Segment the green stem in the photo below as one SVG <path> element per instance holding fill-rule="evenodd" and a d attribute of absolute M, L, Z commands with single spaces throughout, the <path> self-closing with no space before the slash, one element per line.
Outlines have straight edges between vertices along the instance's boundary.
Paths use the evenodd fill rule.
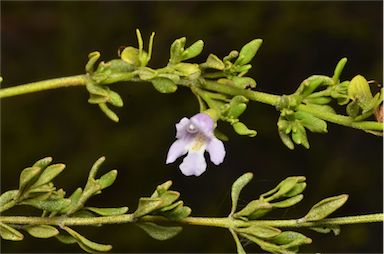
<path fill-rule="evenodd" d="M 88 77 L 87 75 L 75 75 L 77 76 L 72 76 L 41 81 L 29 83 L 22 85 L 16 86 L 0 89 L 0 98 L 3 98 L 30 93 L 47 90 L 64 87 L 77 86 L 85 85 Z"/>
<path fill-rule="evenodd" d="M 227 228 L 244 227 L 254 225 L 266 225 L 284 228 L 310 227 L 353 224 L 366 223 L 383 222 L 384 214 L 380 213 L 381 214 L 376 214 L 352 216 L 325 219 L 317 221 L 307 222 L 295 219 L 285 220 L 261 220 L 249 221 L 235 220 L 229 217 L 217 218 L 194 217 L 190 217 L 177 221 L 172 221 L 160 216 L 146 216 L 136 219 L 133 214 L 87 218 L 74 218 L 62 216 L 49 218 L 45 217 L 10 216 L 0 216 L 0 222 L 8 224 L 37 225 L 68 225 L 87 225 L 110 224 L 133 223 L 138 221 L 163 223 L 181 225 L 192 225 L 216 227 Z"/>
<path fill-rule="evenodd" d="M 29 83 L 27 84 L 0 89 L 0 98 L 9 97 L 29 93 L 52 89 L 63 87 L 76 86 L 81 86 L 86 84 L 89 75 L 77 75 L 67 77 Z M 300 104 L 296 109 L 307 112 L 317 117 L 330 122 L 341 125 L 358 129 L 374 131 L 383 131 L 383 124 L 378 122 L 370 121 L 363 121 L 359 122 L 350 117 L 336 114 L 329 112 L 321 111 L 316 108 L 309 105 Z M 281 96 L 255 91 L 242 89 L 232 86 L 218 83 L 214 81 L 206 80 L 202 87 L 208 90 L 234 96 L 235 95 L 242 95 L 249 99 L 254 101 L 271 105 L 277 107 L 281 101 Z M 132 73 L 125 78 L 131 80 L 136 73 Z M 116 82 L 122 78 L 120 77 Z"/>
<path fill-rule="evenodd" d="M 254 91 L 242 89 L 233 86 L 222 84 L 220 84 L 214 81 L 211 81 L 207 80 L 203 86 L 206 89 L 213 91 L 231 95 L 241 95 L 248 98 L 249 99 L 254 101 L 263 103 L 268 104 L 273 106 L 277 106 L 280 102 L 280 100 L 281 96 Z"/>
<path fill-rule="evenodd" d="M 297 107 L 298 110 L 310 113 L 315 116 L 324 120 L 341 125 L 358 129 L 367 130 L 382 131 L 383 129 L 383 123 L 379 122 L 369 121 L 354 122 L 353 118 L 346 116 L 336 114 L 329 112 L 324 111 L 320 111 L 316 108 L 309 105 L 306 105 L 302 104 Z"/>

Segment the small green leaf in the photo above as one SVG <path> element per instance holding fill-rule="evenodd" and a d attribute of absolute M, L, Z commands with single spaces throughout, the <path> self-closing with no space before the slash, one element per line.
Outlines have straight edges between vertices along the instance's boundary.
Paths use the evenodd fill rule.
<path fill-rule="evenodd" d="M 272 203 L 272 206 L 275 208 L 285 208 L 290 207 L 298 203 L 302 200 L 304 196 L 301 194 L 294 196 L 289 198 L 282 201 Z"/>
<path fill-rule="evenodd" d="M 234 83 L 235 86 L 242 89 L 251 88 L 255 88 L 256 86 L 256 81 L 253 79 L 249 77 L 241 77 L 235 76 L 231 78 Z"/>
<path fill-rule="evenodd" d="M 252 137 L 256 136 L 257 132 L 254 130 L 252 130 L 248 129 L 246 125 L 241 122 L 236 122 L 232 124 L 232 126 L 236 133 L 238 133 L 240 135 L 246 135 L 250 137 Z"/>
<path fill-rule="evenodd" d="M 233 215 L 233 217 L 238 218 L 242 218 L 255 219 L 260 217 L 271 211 L 273 207 L 272 206 L 271 204 L 263 200 L 254 200 L 250 202 L 243 208 L 243 209 Z"/>
<path fill-rule="evenodd" d="M 41 172 L 41 168 L 39 167 L 33 166 L 35 167 L 30 167 L 23 170 L 20 175 L 19 185 L 19 189 L 21 193 L 25 188 L 27 186 L 25 185 L 32 184 L 33 181 L 34 182 L 40 173 Z"/>
<path fill-rule="evenodd" d="M 174 208 L 163 213 L 161 214 L 171 220 L 179 220 L 183 219 L 187 217 L 191 214 L 192 211 L 190 207 L 179 205 L 178 206 Z"/>
<path fill-rule="evenodd" d="M 129 64 L 136 66 L 138 66 L 140 65 L 139 58 L 139 51 L 137 48 L 131 47 L 128 47 L 124 48 L 120 55 L 121 59 Z"/>
<path fill-rule="evenodd" d="M 283 232 L 277 236 L 271 239 L 270 241 L 276 244 L 283 245 L 285 249 L 286 248 L 290 248 L 295 246 L 299 246 L 305 244 L 309 244 L 313 241 L 312 240 L 304 235 L 297 232 L 291 231 L 286 231 L 284 232 Z"/>
<path fill-rule="evenodd" d="M 302 182 L 298 183 L 288 192 L 281 196 L 286 197 L 292 197 L 297 195 L 303 192 L 305 189 L 307 185 L 305 182 Z"/>
<path fill-rule="evenodd" d="M 109 245 L 101 244 L 93 242 L 89 240 L 77 232 L 66 226 L 61 227 L 70 234 L 70 235 L 76 239 L 80 247 L 89 252 L 106 252 L 111 250 L 113 246 Z"/>
<path fill-rule="evenodd" d="M 237 65 L 244 65 L 250 62 L 256 54 L 258 50 L 262 43 L 262 40 L 260 39 L 255 39 L 243 46 L 241 50 L 240 51 L 239 56 L 236 60 L 234 64 Z"/>
<path fill-rule="evenodd" d="M 333 79 L 336 84 L 337 82 L 338 84 L 341 73 L 342 72 L 347 61 L 347 57 L 346 59 L 345 57 L 341 59 L 336 66 L 335 71 L 334 69 L 334 74 L 332 78 Z"/>
<path fill-rule="evenodd" d="M 112 121 L 117 122 L 119 121 L 119 119 L 117 115 L 112 111 L 109 109 L 105 103 L 102 103 L 98 104 L 100 109 L 104 112 L 106 116 L 110 118 Z"/>
<path fill-rule="evenodd" d="M 59 232 L 55 227 L 47 225 L 37 225 L 35 226 L 29 226 L 25 227 L 25 229 L 28 233 L 34 237 L 39 238 L 49 238 L 55 236 L 59 234 Z"/>
<path fill-rule="evenodd" d="M 247 106 L 246 103 L 248 100 L 243 96 L 236 96 L 230 101 L 229 106 L 228 112 L 227 114 L 229 118 L 236 119 L 245 111 Z M 245 100 L 242 99 L 245 98 Z"/>
<path fill-rule="evenodd" d="M 177 89 L 177 85 L 171 80 L 167 78 L 162 77 L 158 77 L 151 80 L 152 83 L 155 89 L 161 93 L 172 93 L 176 91 Z"/>
<path fill-rule="evenodd" d="M 70 235 L 69 235 L 60 234 L 55 236 L 59 241 L 65 244 L 73 244 L 77 242 L 75 238 Z"/>
<path fill-rule="evenodd" d="M 283 131 L 280 130 L 278 131 L 280 139 L 282 140 L 283 144 L 291 150 L 294 150 L 294 144 L 291 139 L 289 135 L 288 135 Z"/>
<path fill-rule="evenodd" d="M 19 191 L 17 190 L 11 190 L 7 191 L 2 194 L 1 193 L 0 200 L 0 207 L 4 206 L 5 204 L 14 199 L 17 195 Z"/>
<path fill-rule="evenodd" d="M 40 167 L 41 169 L 45 169 L 52 161 L 53 160 L 52 157 L 46 157 L 42 159 L 41 159 L 34 163 L 33 167 Z"/>
<path fill-rule="evenodd" d="M 294 113 L 295 117 L 301 124 L 312 132 L 325 133 L 327 132 L 327 123 L 323 120 L 314 116 L 311 114 L 306 112 L 298 111 Z"/>
<path fill-rule="evenodd" d="M 116 179 L 117 175 L 117 170 L 112 170 L 102 176 L 98 179 L 95 181 L 100 184 L 102 190 L 112 185 Z"/>
<path fill-rule="evenodd" d="M 309 143 L 307 137 L 306 132 L 302 124 L 297 123 L 293 129 L 292 130 L 292 140 L 297 144 L 302 145 L 307 149 L 309 149 Z"/>
<path fill-rule="evenodd" d="M 288 177 L 282 181 L 273 189 L 259 196 L 263 198 L 267 201 L 271 201 L 279 198 L 290 192 L 297 184 L 305 181 L 305 177 L 301 176 L 291 176 L 293 177 Z"/>
<path fill-rule="evenodd" d="M 202 40 L 198 40 L 189 47 L 186 49 L 184 51 L 181 55 L 181 61 L 182 61 L 193 58 L 199 55 L 202 51 L 204 46 L 204 42 Z"/>
<path fill-rule="evenodd" d="M 361 107 L 361 108 L 366 109 L 368 108 L 370 103 L 373 98 L 369 85 L 367 81 L 363 76 L 359 75 L 356 75 L 350 82 L 348 88 L 348 97 L 352 99 L 353 100 L 357 100 L 357 101 Z"/>
<path fill-rule="evenodd" d="M 322 76 L 313 76 L 309 78 L 304 82 L 305 86 L 303 87 L 303 91 L 301 92 L 301 96 L 304 98 L 308 96 L 313 93 L 313 91 L 317 89 L 322 83 L 323 85 L 324 79 Z"/>
<path fill-rule="evenodd" d="M 105 157 L 103 156 L 99 158 L 92 166 L 88 176 L 88 180 L 93 179 L 95 179 L 97 173 L 99 169 L 105 160 Z"/>
<path fill-rule="evenodd" d="M 39 209 L 48 211 L 49 212 L 58 212 L 68 205 L 70 205 L 71 201 L 70 199 L 64 199 L 44 200 L 40 200 L 33 199 L 29 200 L 26 200 L 21 203 L 21 204 L 30 205 Z"/>
<path fill-rule="evenodd" d="M 359 115 L 360 111 L 360 107 L 357 101 L 352 101 L 347 105 L 346 110 L 347 114 L 353 118 L 357 117 Z"/>
<path fill-rule="evenodd" d="M 94 69 L 94 65 L 96 62 L 100 57 L 100 53 L 98 51 L 94 51 L 94 52 L 89 53 L 88 57 L 89 59 L 85 67 L 86 73 L 91 73 L 89 74 L 93 73 Z"/>
<path fill-rule="evenodd" d="M 206 67 L 218 70 L 224 70 L 225 66 L 222 60 L 220 60 L 217 56 L 213 54 L 209 54 L 209 55 L 205 63 L 205 65 Z"/>
<path fill-rule="evenodd" d="M 159 210 L 160 214 L 161 213 L 169 211 L 179 207 L 182 207 L 184 203 L 184 202 L 180 200 L 181 201 L 178 201 L 167 206 L 160 207 L 162 208 L 160 209 Z"/>
<path fill-rule="evenodd" d="M 18 231 L 10 226 L 2 223 L 0 221 L 0 235 L 2 239 L 14 241 L 19 241 L 23 240 L 24 237 L 23 234 Z"/>
<path fill-rule="evenodd" d="M 170 239 L 174 237 L 182 231 L 182 227 L 169 227 L 161 226 L 151 222 L 141 222 L 135 224 L 145 231 L 148 235 L 157 240 L 166 240 Z"/>
<path fill-rule="evenodd" d="M 248 172 L 239 177 L 232 185 L 231 192 L 232 206 L 230 215 L 232 215 L 236 212 L 239 196 L 243 188 L 252 180 L 253 176 L 253 174 L 249 172 Z"/>
<path fill-rule="evenodd" d="M 236 229 L 238 232 L 243 233 L 249 234 L 263 239 L 267 239 L 272 238 L 280 234 L 281 232 L 282 231 L 277 228 L 276 228 L 269 226 L 261 226 L 263 225 L 258 226 L 254 225 L 255 226 L 244 227 L 246 228 L 240 228 Z"/>
<path fill-rule="evenodd" d="M 162 184 L 157 186 L 156 191 L 152 194 L 151 198 L 156 198 L 160 196 L 166 192 L 172 185 L 172 181 L 170 180 Z"/>
<path fill-rule="evenodd" d="M 324 199 L 313 206 L 307 214 L 300 220 L 307 221 L 315 221 L 320 220 L 327 217 L 327 216 L 331 214 L 339 208 L 344 205 L 348 198 L 348 194 L 343 194 L 341 195 L 332 197 Z"/>
<path fill-rule="evenodd" d="M 171 46 L 170 51 L 170 63 L 173 64 L 177 63 L 181 61 L 181 57 L 184 50 L 184 46 L 186 42 L 186 40 L 185 36 L 174 41 Z"/>
<path fill-rule="evenodd" d="M 61 211 L 63 213 L 67 213 L 68 211 L 75 212 L 70 210 L 74 209 L 77 205 L 79 200 L 82 194 L 82 187 L 81 189 L 80 187 L 76 189 L 69 198 L 71 202 L 69 206 L 64 207 Z"/>
<path fill-rule="evenodd" d="M 158 75 L 156 71 L 150 68 L 146 67 L 142 67 L 137 71 L 140 79 L 143 80 L 151 80 L 157 77 L 157 75 Z"/>
<path fill-rule="evenodd" d="M 143 197 L 139 199 L 139 202 L 138 207 L 134 213 L 134 216 L 137 217 L 141 217 L 150 213 L 156 210 L 161 206 L 163 202 L 162 199 L 158 198 L 149 198 Z"/>
<path fill-rule="evenodd" d="M 32 186 L 32 188 L 34 188 L 45 184 L 48 183 L 58 175 L 65 169 L 65 165 L 63 164 L 53 164 L 55 165 L 51 165 L 44 169 L 44 170 L 41 174 L 38 179 Z"/>
<path fill-rule="evenodd" d="M 238 254 L 246 254 L 246 253 L 237 235 L 233 230 L 234 229 L 229 228 L 229 230 L 231 234 L 232 235 L 234 240 L 235 240 L 237 251 Z"/>
<path fill-rule="evenodd" d="M 101 208 L 91 207 L 87 207 L 85 208 L 99 215 L 106 216 L 112 216 L 124 214 L 128 211 L 128 207 L 110 208 Z"/>
<path fill-rule="evenodd" d="M 92 104 L 96 104 L 105 103 L 108 101 L 108 97 L 94 94 L 90 94 L 90 98 L 88 99 L 88 103 Z"/>
<path fill-rule="evenodd" d="M 173 66 L 173 68 L 178 72 L 180 72 L 180 75 L 183 76 L 187 77 L 189 80 L 193 80 L 199 77 L 201 73 L 199 66 L 197 64 L 185 63 L 179 63 Z"/>
<path fill-rule="evenodd" d="M 108 102 L 117 107 L 122 107 L 123 105 L 123 101 L 119 94 L 113 91 L 108 89 L 107 92 L 108 90 Z"/>
<path fill-rule="evenodd" d="M 174 202 L 180 197 L 180 193 L 175 191 L 167 191 L 160 196 L 159 197 L 162 201 L 162 203 L 161 207 L 165 207 L 170 205 Z"/>

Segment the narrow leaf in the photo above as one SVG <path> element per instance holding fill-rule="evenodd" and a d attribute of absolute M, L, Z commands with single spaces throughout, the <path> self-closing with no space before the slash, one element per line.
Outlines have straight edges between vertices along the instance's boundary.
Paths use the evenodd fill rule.
<path fill-rule="evenodd" d="M 111 216 L 124 214 L 128 211 L 128 207 L 110 208 L 101 208 L 91 207 L 87 207 L 85 208 L 99 215 L 106 216 Z"/>
<path fill-rule="evenodd" d="M 65 166 L 64 164 L 53 164 L 55 165 L 51 165 L 44 169 L 44 170 L 37 180 L 32 186 L 32 188 L 35 187 L 45 184 L 49 182 L 53 179 L 64 170 Z"/>
<path fill-rule="evenodd" d="M 152 195 L 151 197 L 154 198 L 156 198 L 160 196 L 168 190 L 172 185 L 172 181 L 170 180 L 162 184 L 157 186 L 156 190 Z"/>
<path fill-rule="evenodd" d="M 70 199 L 65 199 L 45 200 L 40 200 L 33 199 L 29 200 L 26 200 L 21 203 L 22 204 L 30 205 L 39 209 L 44 210 L 51 212 L 58 212 L 71 203 Z"/>
<path fill-rule="evenodd" d="M 304 196 L 301 194 L 294 196 L 282 201 L 276 202 L 271 204 L 275 208 L 285 208 L 290 207 L 298 203 L 302 200 Z"/>
<path fill-rule="evenodd" d="M 259 225 L 261 226 L 252 226 L 244 228 L 238 228 L 237 231 L 241 233 L 244 233 L 256 236 L 257 237 L 264 239 L 267 239 L 272 238 L 280 234 L 281 232 L 282 231 L 277 228 L 276 228 L 269 226 L 263 226 Z"/>
<path fill-rule="evenodd" d="M 55 228 L 55 227 L 47 225 L 38 225 L 34 226 L 29 226 L 25 227 L 25 229 L 28 233 L 34 237 L 39 238 L 49 238 L 58 235 L 59 233 L 58 229 Z"/>
<path fill-rule="evenodd" d="M 236 65 L 244 65 L 248 63 L 252 60 L 262 43 L 262 40 L 260 39 L 255 39 L 243 46 L 241 50 L 240 51 L 238 59 L 235 62 Z"/>
<path fill-rule="evenodd" d="M 174 237 L 182 231 L 182 227 L 169 227 L 161 226 L 151 222 L 141 222 L 136 224 L 138 226 L 144 230 L 148 235 L 157 240 L 166 240 L 170 239 Z"/>
<path fill-rule="evenodd" d="M 0 207 L 1 207 L 10 201 L 14 199 L 17 195 L 18 194 L 18 190 L 11 190 L 4 192 L 0 197 Z"/>
<path fill-rule="evenodd" d="M 155 89 L 161 93 L 172 93 L 176 91 L 177 89 L 177 85 L 170 79 L 163 77 L 159 77 L 151 80 L 152 83 Z"/>
<path fill-rule="evenodd" d="M 109 245 L 101 244 L 93 242 L 89 240 L 77 232 L 66 226 L 61 227 L 66 231 L 72 236 L 76 239 L 80 247 L 81 247 L 87 251 L 90 250 L 92 251 L 90 252 L 106 252 L 111 250 L 113 246 Z M 85 248 L 82 247 L 87 247 Z"/>
<path fill-rule="evenodd" d="M 23 191 L 26 186 L 27 185 L 33 182 L 40 173 L 41 172 L 41 168 L 39 167 L 33 166 L 35 167 L 30 167 L 23 170 L 20 175 L 19 186 L 19 190 L 22 191 Z"/>
<path fill-rule="evenodd" d="M 171 210 L 167 211 L 161 214 L 171 220 L 179 220 L 183 219 L 187 217 L 191 214 L 192 211 L 191 208 L 190 208 L 186 206 L 177 206 L 177 207 Z"/>
<path fill-rule="evenodd" d="M 187 60 L 195 57 L 199 55 L 202 51 L 204 46 L 204 42 L 202 40 L 198 40 L 189 47 L 186 49 L 184 51 L 181 56 L 181 61 Z"/>
<path fill-rule="evenodd" d="M 140 198 L 139 201 L 138 207 L 134 213 L 135 218 L 136 217 L 140 217 L 150 213 L 157 209 L 161 206 L 163 201 L 159 198 L 148 198 L 142 197 L 144 198 Z"/>
<path fill-rule="evenodd" d="M 23 240 L 24 237 L 23 234 L 18 231 L 10 226 L 2 223 L 0 223 L 0 235 L 2 239 L 15 241 L 19 241 Z"/>
<path fill-rule="evenodd" d="M 116 179 L 117 175 L 117 170 L 112 170 L 100 177 L 100 179 L 95 180 L 101 185 L 101 189 L 104 189 L 112 185 Z"/>
<path fill-rule="evenodd" d="M 108 117 L 113 121 L 115 122 L 119 122 L 119 118 L 113 111 L 109 109 L 105 103 L 101 103 L 99 104 L 98 104 L 100 109 L 104 112 L 104 114 Z"/>
<path fill-rule="evenodd" d="M 52 157 L 46 157 L 42 159 L 41 159 L 34 163 L 33 167 L 40 167 L 41 169 L 45 169 L 52 161 L 53 160 Z"/>
<path fill-rule="evenodd" d="M 77 242 L 75 238 L 70 235 L 69 235 L 60 234 L 55 236 L 59 241 L 65 244 L 73 244 Z"/>
<path fill-rule="evenodd" d="M 343 194 L 341 195 L 324 199 L 313 206 L 308 213 L 308 214 L 303 217 L 304 222 L 305 221 L 316 221 L 325 218 L 332 213 L 342 206 L 346 202 L 348 198 L 348 194 Z"/>
<path fill-rule="evenodd" d="M 237 205 L 240 193 L 245 186 L 252 180 L 253 176 L 253 174 L 249 172 L 244 174 L 235 181 L 232 186 L 231 191 L 232 206 L 230 215 L 233 215 L 235 212 L 237 208 Z"/>
<path fill-rule="evenodd" d="M 238 254 L 246 254 L 246 253 L 237 235 L 233 230 L 234 229 L 229 228 L 229 230 L 231 234 L 232 235 L 234 240 L 235 240 L 237 251 Z"/>
<path fill-rule="evenodd" d="M 339 80 L 341 73 L 342 72 L 347 61 L 347 57 L 346 59 L 345 57 L 341 59 L 336 66 L 335 71 L 334 69 L 334 74 L 332 78 L 333 78 L 334 82 L 339 82 Z"/>

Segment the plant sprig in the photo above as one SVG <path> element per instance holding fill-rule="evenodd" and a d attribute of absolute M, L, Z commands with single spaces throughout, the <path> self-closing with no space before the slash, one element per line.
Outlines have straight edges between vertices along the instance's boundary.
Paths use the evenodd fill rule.
<path fill-rule="evenodd" d="M 111 120 L 118 122 L 119 118 L 109 105 L 123 107 L 123 100 L 119 94 L 110 89 L 110 84 L 121 82 L 144 82 L 151 83 L 155 89 L 161 93 L 175 93 L 179 86 L 189 87 L 197 98 L 201 111 L 209 110 L 214 113 L 218 120 L 229 123 L 237 134 L 253 137 L 258 133 L 254 130 L 250 129 L 239 118 L 246 109 L 250 100 L 274 106 L 280 113 L 277 124 L 279 136 L 284 144 L 290 149 L 294 149 L 295 145 L 301 145 L 309 149 L 308 132 L 324 133 L 328 131 L 327 122 L 329 122 L 362 130 L 375 135 L 383 135 L 383 124 L 373 119 L 373 115 L 381 109 L 383 100 L 383 93 L 382 88 L 373 95 L 370 83 L 363 76 L 357 75 L 350 80 L 341 81 L 341 74 L 348 59 L 342 58 L 336 66 L 331 76 L 321 75 L 313 75 L 305 79 L 294 93 L 280 96 L 256 91 L 256 80 L 245 75 L 253 67 L 250 63 L 255 56 L 262 43 L 262 39 L 255 39 L 243 46 L 239 51 L 233 50 L 226 56 L 222 58 L 210 53 L 205 62 L 201 63 L 186 62 L 197 56 L 202 52 L 204 44 L 201 39 L 187 47 L 187 42 L 185 37 L 175 40 L 170 47 L 170 57 L 166 66 L 158 69 L 147 67 L 153 51 L 154 33 L 151 34 L 148 45 L 148 51 L 144 50 L 144 44 L 140 31 L 136 30 L 138 47 L 128 46 L 118 52 L 120 58 L 98 63 L 100 52 L 93 52 L 89 54 L 89 59 L 85 68 L 87 74 L 38 82 L 8 88 L 0 89 L 0 98 L 60 87 L 79 85 L 85 85 L 90 95 L 88 102 L 97 105 Z M 345 115 L 337 114 L 336 111 L 344 111 Z M 223 140 L 228 138 L 222 133 Z"/>
<path fill-rule="evenodd" d="M 240 209 L 238 207 L 238 199 L 243 188 L 250 182 L 253 177 L 252 173 L 247 173 L 238 178 L 233 184 L 231 190 L 232 207 L 228 217 L 217 218 L 213 217 L 190 217 L 191 209 L 184 205 L 184 201 L 178 200 L 181 194 L 170 189 L 172 182 L 168 181 L 158 186 L 150 197 L 140 197 L 136 211 L 127 215 L 128 207 L 106 208 L 87 206 L 87 202 L 92 196 L 100 194 L 102 190 L 112 185 L 117 176 L 117 170 L 112 170 L 97 178 L 97 172 L 106 158 L 102 157 L 95 162 L 91 169 L 84 189 L 79 187 L 67 198 L 63 189 L 57 189 L 52 181 L 64 170 L 64 164 L 56 164 L 50 165 L 52 158 L 48 157 L 38 161 L 21 172 L 18 189 L 7 191 L 0 195 L 0 208 L 2 213 L 18 205 L 32 206 L 42 211 L 42 215 L 38 217 L 26 216 L 0 216 L 0 235 L 4 240 L 20 241 L 24 238 L 22 230 L 36 238 L 48 238 L 55 237 L 61 242 L 67 244 L 77 244 L 88 253 L 110 251 L 112 246 L 108 244 L 101 244 L 92 241 L 73 229 L 73 226 L 87 225 L 100 226 L 106 224 L 129 223 L 137 225 L 153 238 L 159 240 L 168 240 L 181 233 L 183 225 L 194 225 L 227 228 L 233 236 L 236 244 L 238 253 L 245 253 L 239 238 L 245 238 L 257 244 L 265 251 L 276 253 L 295 253 L 302 244 L 309 244 L 313 241 L 301 233 L 290 230 L 305 227 L 321 233 L 333 232 L 337 236 L 340 232 L 340 225 L 348 224 L 378 222 L 383 222 L 383 214 L 364 215 L 335 218 L 327 218 L 347 201 L 348 195 L 344 194 L 324 199 L 313 206 L 307 214 L 298 219 L 282 220 L 263 220 L 259 219 L 272 210 L 288 208 L 300 202 L 303 198 L 302 192 L 306 189 L 305 177 L 301 176 L 288 177 L 271 190 L 263 194 Z"/>

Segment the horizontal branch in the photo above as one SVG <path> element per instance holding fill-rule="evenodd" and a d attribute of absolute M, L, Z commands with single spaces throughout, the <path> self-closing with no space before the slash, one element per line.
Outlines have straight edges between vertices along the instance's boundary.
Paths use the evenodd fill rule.
<path fill-rule="evenodd" d="M 190 217 L 177 221 L 170 220 L 160 216 L 146 216 L 136 219 L 133 214 L 87 218 L 79 218 L 60 216 L 62 217 L 38 217 L 16 216 L 0 216 L 0 222 L 8 224 L 31 225 L 56 225 L 60 226 L 67 225 L 89 225 L 110 224 L 133 223 L 140 221 L 162 223 L 176 225 L 192 225 L 228 228 L 244 227 L 254 225 L 265 225 L 284 228 L 328 226 L 337 225 L 383 222 L 384 218 L 384 214 L 381 213 L 377 214 L 351 216 L 332 218 L 309 222 L 301 221 L 300 219 L 280 220 L 261 220 L 249 221 L 235 220 L 229 217 L 217 218 L 194 217 Z"/>
<path fill-rule="evenodd" d="M 0 98 L 10 97 L 12 96 L 19 95 L 36 92 L 53 89 L 64 87 L 77 86 L 81 86 L 86 84 L 87 79 L 87 75 L 75 75 L 77 76 L 72 76 L 52 79 L 41 81 L 34 82 L 21 85 L 4 88 L 0 89 Z"/>

